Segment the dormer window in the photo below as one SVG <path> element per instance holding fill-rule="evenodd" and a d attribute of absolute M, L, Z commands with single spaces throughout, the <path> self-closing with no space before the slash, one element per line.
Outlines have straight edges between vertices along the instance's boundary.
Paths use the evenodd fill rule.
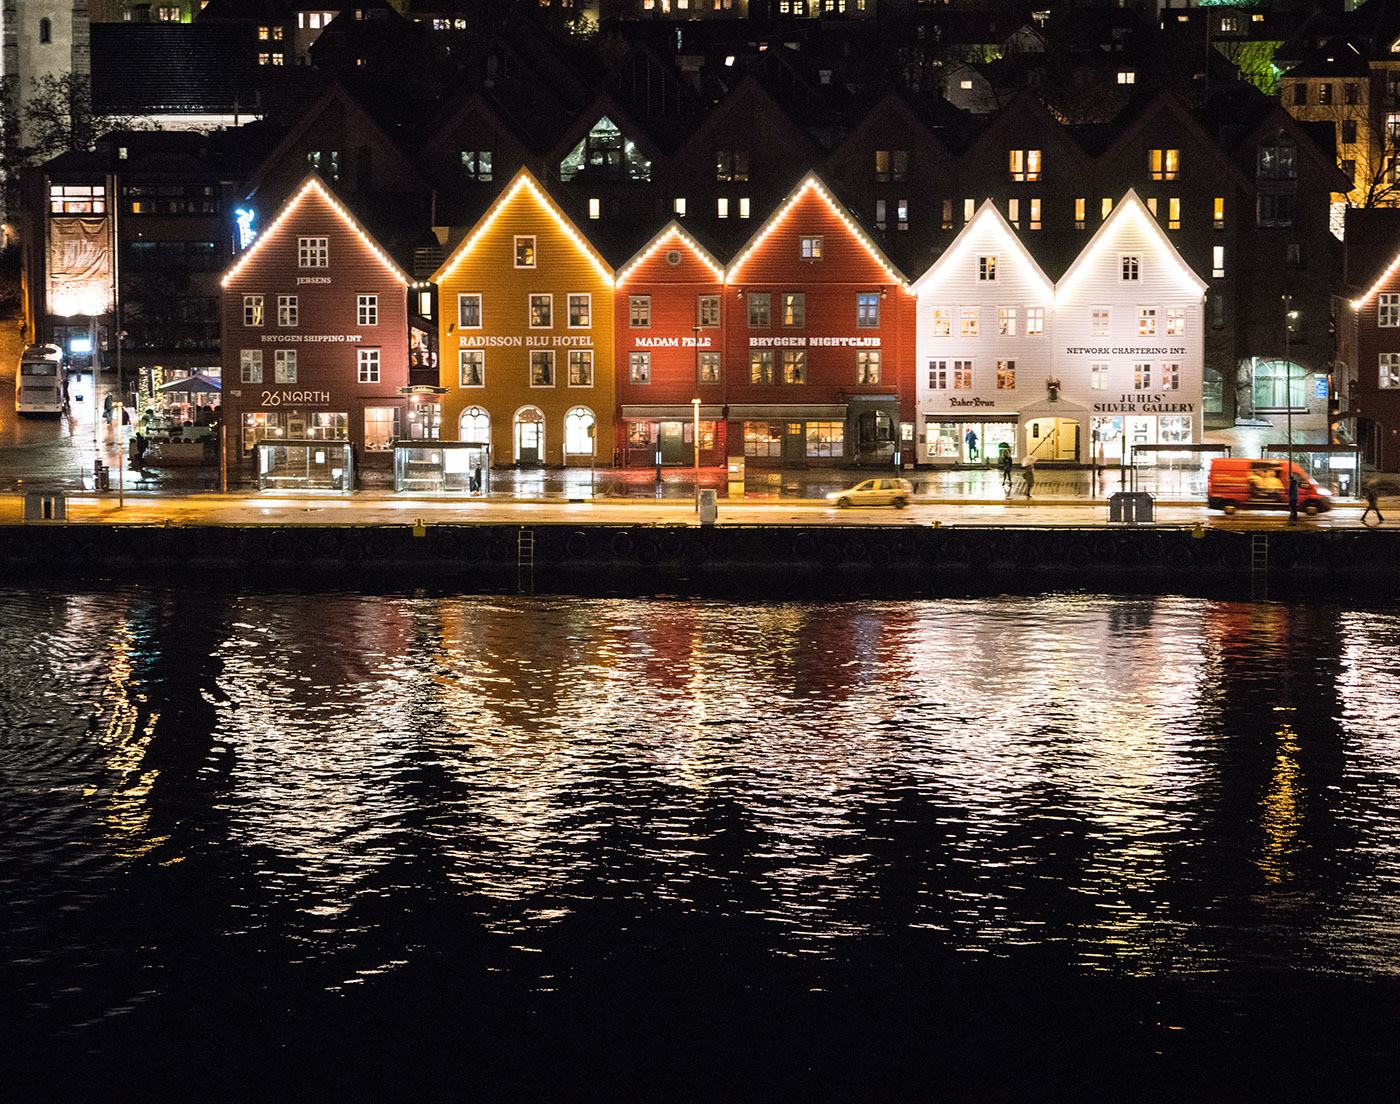
<path fill-rule="evenodd" d="M 1009 167 L 1011 180 L 1019 182 L 1039 181 L 1041 175 L 1041 150 L 1009 150 Z"/>
<path fill-rule="evenodd" d="M 1261 179 L 1284 180 L 1295 180 L 1297 176 L 1296 159 L 1296 147 L 1290 142 L 1281 139 L 1274 144 L 1260 146 L 1258 150 L 1257 177 Z"/>
<path fill-rule="evenodd" d="M 979 281 L 994 281 L 996 278 L 996 271 L 997 257 L 994 255 L 984 255 L 979 257 Z"/>
<path fill-rule="evenodd" d="M 1140 257 L 1137 255 L 1123 255 L 1121 259 L 1122 263 L 1122 279 L 1126 281 L 1136 281 L 1139 279 Z"/>

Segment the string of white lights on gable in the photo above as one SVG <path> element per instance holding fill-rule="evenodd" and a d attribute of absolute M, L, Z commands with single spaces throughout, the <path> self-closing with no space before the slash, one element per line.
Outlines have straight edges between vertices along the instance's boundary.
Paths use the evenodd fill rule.
<path fill-rule="evenodd" d="M 292 216 L 308 194 L 313 191 L 320 196 L 357 236 L 365 246 L 402 285 L 407 286 L 412 282 L 368 235 L 355 219 L 315 177 L 310 177 L 267 229 L 225 275 L 221 281 L 221 286 L 227 287 L 262 250 L 267 242 L 276 236 L 279 229 Z"/>
<path fill-rule="evenodd" d="M 724 282 L 724 270 L 705 250 L 679 227 L 673 224 L 665 230 L 629 264 L 616 275 L 615 286 L 621 286 L 636 269 L 647 261 L 664 246 L 675 240 L 689 249 L 695 257 L 714 273 L 717 282 Z"/>
<path fill-rule="evenodd" d="M 1359 310 L 1387 284 L 1400 266 L 1400 254 L 1397 254 L 1390 264 L 1368 291 L 1358 298 L 1351 301 L 1351 307 L 1355 310 Z"/>
<path fill-rule="evenodd" d="M 614 281 L 612 271 L 600 256 L 575 228 L 544 190 L 539 187 L 527 169 L 521 169 L 514 181 L 478 225 L 440 270 L 440 278 L 446 278 L 458 267 L 508 206 L 523 189 L 528 189 L 530 195 L 552 216 L 558 229 L 591 260 L 602 279 L 612 286 Z"/>
<path fill-rule="evenodd" d="M 876 245 L 848 215 L 839 203 L 822 185 L 814 174 L 809 174 L 784 204 L 759 231 L 740 255 L 730 264 L 726 278 L 727 283 L 737 282 L 742 265 L 782 223 L 797 204 L 814 190 L 827 204 L 831 212 L 864 247 L 871 257 L 884 271 L 892 282 L 907 291 L 909 282 L 890 265 Z"/>
<path fill-rule="evenodd" d="M 1185 281 L 1197 289 L 1204 298 L 1206 284 L 1182 259 L 1134 191 L 1130 190 L 1110 214 L 1077 257 L 1055 288 L 1056 303 L 1066 297 L 1082 272 L 1089 268 L 1087 258 L 1093 255 L 1110 235 L 1117 232 L 1120 224 L 1129 219 L 1137 219 L 1140 229 L 1153 242 L 1161 258 L 1171 264 Z"/>
<path fill-rule="evenodd" d="M 1031 275 L 1039 282 L 1047 299 L 1054 295 L 1054 285 L 1040 268 L 1020 238 L 1001 215 L 991 200 L 984 202 L 935 263 L 911 285 L 911 291 L 920 295 L 946 271 L 951 273 L 963 250 L 976 244 L 970 241 L 983 231 L 983 223 L 990 223 L 992 231 L 1010 248 L 1022 257 L 1030 268 Z"/>

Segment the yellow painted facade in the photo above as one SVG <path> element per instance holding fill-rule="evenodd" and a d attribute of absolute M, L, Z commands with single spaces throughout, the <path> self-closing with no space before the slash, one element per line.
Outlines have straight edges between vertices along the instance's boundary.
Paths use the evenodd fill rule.
<path fill-rule="evenodd" d="M 433 277 L 439 289 L 443 440 L 490 442 L 490 464 L 612 465 L 615 409 L 613 271 L 548 196 L 529 170 L 521 170 Z"/>

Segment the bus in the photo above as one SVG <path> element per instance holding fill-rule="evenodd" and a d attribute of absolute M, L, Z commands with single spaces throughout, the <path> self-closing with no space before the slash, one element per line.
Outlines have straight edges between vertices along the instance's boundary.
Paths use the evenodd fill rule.
<path fill-rule="evenodd" d="M 63 408 L 63 378 L 65 373 L 62 352 L 58 346 L 50 344 L 36 344 L 26 348 L 22 354 L 15 382 L 16 410 L 21 413 L 37 413 L 60 414 Z"/>

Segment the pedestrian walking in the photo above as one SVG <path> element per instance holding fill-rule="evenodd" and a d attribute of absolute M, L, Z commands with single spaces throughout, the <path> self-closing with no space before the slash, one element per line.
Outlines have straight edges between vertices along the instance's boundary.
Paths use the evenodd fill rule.
<path fill-rule="evenodd" d="M 1002 483 L 1005 490 L 1009 493 L 1012 485 L 1012 457 L 1011 450 L 1003 445 L 1000 451 L 999 466 L 1002 476 Z"/>
<path fill-rule="evenodd" d="M 1381 524 L 1384 520 L 1379 509 L 1378 502 L 1380 490 L 1378 480 L 1373 477 L 1363 485 L 1364 494 L 1367 506 L 1361 517 L 1362 524 L 1367 524 L 1367 518 L 1373 510 L 1377 518 L 1377 524 Z"/>
<path fill-rule="evenodd" d="M 1029 499 L 1031 498 L 1035 482 L 1035 460 L 1033 456 L 1028 456 L 1023 461 L 1023 476 L 1025 492 L 1025 496 Z"/>
<path fill-rule="evenodd" d="M 1298 509 L 1301 479 L 1295 471 L 1290 474 L 1287 491 L 1289 507 L 1289 524 L 1296 524 L 1298 520 Z"/>
<path fill-rule="evenodd" d="M 974 428 L 969 428 L 965 436 L 965 441 L 968 451 L 968 459 L 974 463 L 979 459 L 978 450 L 978 436 Z"/>

